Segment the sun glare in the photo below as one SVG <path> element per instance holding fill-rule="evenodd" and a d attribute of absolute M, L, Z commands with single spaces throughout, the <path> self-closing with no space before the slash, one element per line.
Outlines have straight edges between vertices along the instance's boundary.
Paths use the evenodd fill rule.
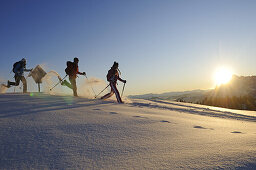
<path fill-rule="evenodd" d="M 216 85 L 219 85 L 217 86 L 228 83 L 232 78 L 233 73 L 232 72 L 231 70 L 224 67 L 217 69 L 215 73 L 215 77 L 214 75 Z"/>

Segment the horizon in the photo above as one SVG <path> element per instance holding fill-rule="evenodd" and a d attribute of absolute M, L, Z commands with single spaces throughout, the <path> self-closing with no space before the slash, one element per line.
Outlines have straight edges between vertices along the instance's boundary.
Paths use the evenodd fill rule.
<path fill-rule="evenodd" d="M 231 68 L 233 74 L 242 75 L 255 75 L 256 69 L 252 63 L 256 63 L 256 53 L 255 49 L 256 41 L 256 24 L 254 19 L 256 2 L 250 0 L 244 1 L 234 0 L 220 1 L 222 0 L 212 1 L 195 0 L 189 1 L 182 0 L 166 1 L 149 0 L 139 1 L 119 1 L 115 0 L 107 1 L 56 1 L 42 0 L 36 1 L 29 0 L 0 1 L 0 21 L 2 26 L 0 30 L 0 57 L 1 61 L 0 74 L 1 82 L 13 81 L 14 74 L 10 72 L 14 62 L 21 60 L 24 56 L 27 60 L 27 68 L 33 68 L 39 64 L 44 65 L 47 72 L 53 70 L 59 73 L 62 78 L 65 74 L 66 61 L 72 61 L 75 56 L 79 58 L 79 70 L 86 73 L 89 78 L 94 77 L 106 82 L 106 73 L 116 60 L 122 73 L 121 78 L 127 80 L 125 95 L 140 95 L 150 93 L 155 93 L 159 94 L 168 92 L 187 91 L 198 89 L 210 89 L 215 87 L 216 83 L 213 78 L 216 71 L 219 67 Z M 28 85 L 28 90 L 33 91 L 38 85 Z M 123 86 L 120 81 L 119 89 Z M 9 92 L 14 90 L 9 88 Z"/>

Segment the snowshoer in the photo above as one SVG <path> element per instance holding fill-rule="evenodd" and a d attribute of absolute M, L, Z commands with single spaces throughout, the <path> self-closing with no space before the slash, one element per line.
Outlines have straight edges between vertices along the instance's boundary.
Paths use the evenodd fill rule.
<path fill-rule="evenodd" d="M 73 94 L 74 96 L 78 96 L 77 93 L 77 87 L 76 82 L 77 74 L 83 75 L 87 75 L 86 74 L 84 71 L 83 73 L 79 72 L 78 65 L 79 60 L 76 56 L 73 61 L 74 62 L 68 61 L 67 62 L 67 68 L 65 70 L 66 73 L 69 77 L 70 84 L 68 81 L 64 80 L 61 84 L 62 85 L 64 85 L 68 87 L 73 90 Z"/>
<path fill-rule="evenodd" d="M 120 72 L 118 68 L 119 64 L 116 62 L 114 62 L 113 66 L 111 68 L 108 72 L 107 77 L 107 81 L 109 81 L 110 82 L 111 92 L 107 94 L 100 98 L 102 99 L 106 99 L 110 97 L 115 93 L 118 103 L 123 103 L 122 99 L 121 98 L 118 90 L 116 86 L 117 82 L 117 80 L 122 81 L 124 83 L 126 83 L 126 80 L 121 79 L 119 76 L 119 72 Z"/>
<path fill-rule="evenodd" d="M 14 79 L 15 77 L 15 82 L 10 82 L 8 79 L 7 86 L 9 89 L 12 86 L 18 86 L 21 80 L 23 84 L 23 93 L 26 93 L 27 91 L 27 84 L 26 80 L 24 76 L 24 71 L 28 72 L 32 70 L 33 69 L 26 69 L 26 60 L 25 58 L 21 58 L 23 59 L 13 64 L 13 70 L 12 70 L 15 74 Z"/>

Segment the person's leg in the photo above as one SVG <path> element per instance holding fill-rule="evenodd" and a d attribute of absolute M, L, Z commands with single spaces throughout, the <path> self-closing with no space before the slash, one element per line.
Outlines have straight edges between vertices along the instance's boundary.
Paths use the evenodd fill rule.
<path fill-rule="evenodd" d="M 8 86 L 12 86 L 10 85 L 14 86 L 18 86 L 21 79 L 21 76 L 15 75 L 14 78 L 15 78 L 15 82 L 12 82 L 8 81 Z"/>
<path fill-rule="evenodd" d="M 118 90 L 117 89 L 116 84 L 112 83 L 110 85 L 114 92 L 116 96 L 118 103 L 123 103 L 123 101 L 122 101 Z"/>
<path fill-rule="evenodd" d="M 108 98 L 112 96 L 114 93 L 113 89 L 112 88 L 111 86 L 111 91 L 105 95 L 100 98 L 103 99 L 103 100 Z"/>
<path fill-rule="evenodd" d="M 61 85 L 66 86 L 71 89 L 73 89 L 72 85 L 66 80 L 64 80 L 61 84 Z M 71 82 L 71 81 L 70 80 L 70 82 Z"/>
<path fill-rule="evenodd" d="M 112 96 L 114 93 L 112 90 L 111 92 L 106 94 L 107 95 L 102 96 L 101 99 L 103 99 L 103 100 L 108 98 Z"/>
<path fill-rule="evenodd" d="M 72 84 L 73 94 L 74 96 L 78 96 L 77 93 L 76 79 L 74 78 L 70 78 L 71 86 Z"/>
<path fill-rule="evenodd" d="M 26 80 L 24 76 L 21 76 L 21 80 L 23 84 L 23 93 L 27 93 L 27 84 Z"/>

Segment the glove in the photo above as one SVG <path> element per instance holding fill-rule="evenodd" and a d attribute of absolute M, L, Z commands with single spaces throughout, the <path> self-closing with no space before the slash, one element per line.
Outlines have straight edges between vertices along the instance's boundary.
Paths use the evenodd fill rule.
<path fill-rule="evenodd" d="M 86 75 L 86 73 L 84 72 L 81 74 Z"/>
<path fill-rule="evenodd" d="M 124 80 L 123 79 L 123 83 L 126 83 L 128 81 Z"/>

